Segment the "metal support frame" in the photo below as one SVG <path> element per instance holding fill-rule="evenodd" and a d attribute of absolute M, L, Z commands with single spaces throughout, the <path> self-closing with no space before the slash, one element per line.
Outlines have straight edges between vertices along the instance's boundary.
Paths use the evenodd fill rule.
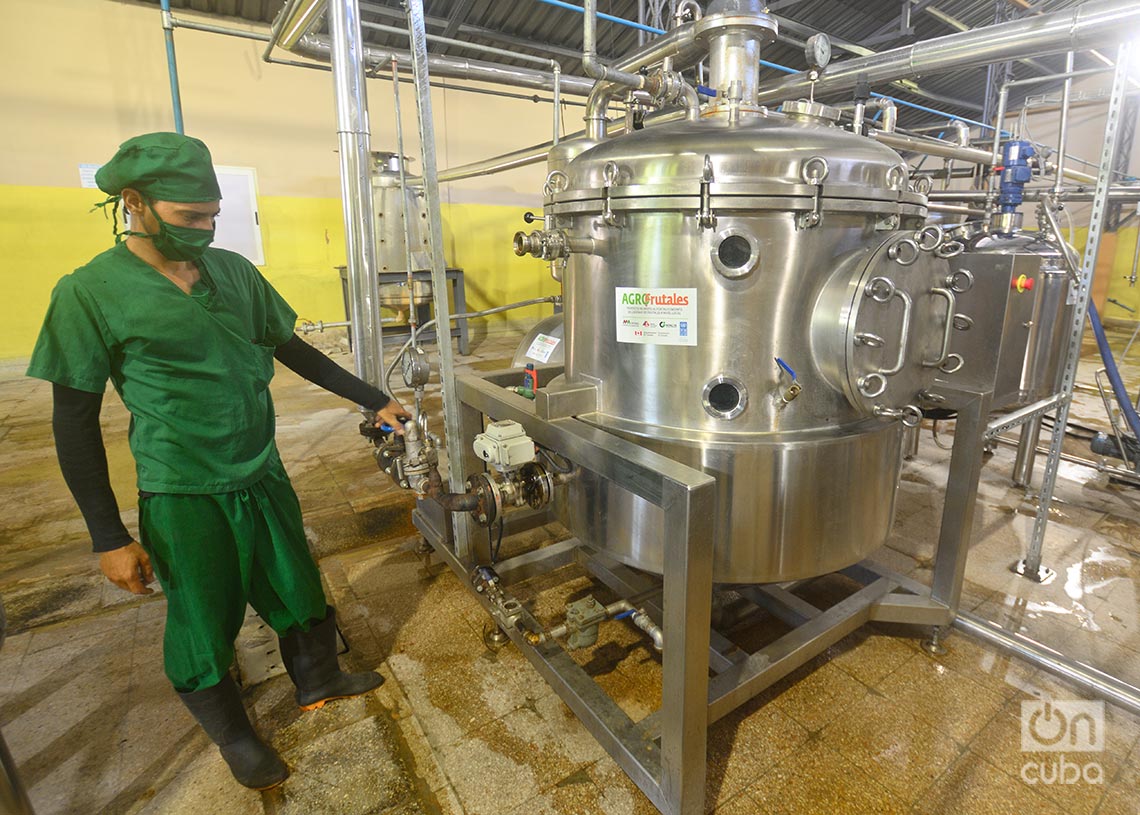
<path fill-rule="evenodd" d="M 1077 280 L 1077 298 L 1070 327 L 1066 358 L 1053 432 L 1041 485 L 1038 508 L 1029 548 L 1023 561 L 1015 569 L 1031 579 L 1040 580 L 1047 577 L 1047 570 L 1042 569 L 1042 549 L 1060 463 L 1065 433 L 1080 357 L 1086 316 L 1091 295 L 1091 288 L 1106 215 L 1122 110 L 1128 75 L 1130 44 L 1126 42 L 1121 45 L 1114 75 L 1097 182 L 1094 192 L 1089 230 L 1083 259 Z M 1073 262 L 1066 248 L 1063 253 L 1067 262 Z"/>
<path fill-rule="evenodd" d="M 422 0 L 407 0 L 406 5 L 416 97 L 416 104 L 423 171 L 423 187 L 427 214 L 432 278 L 438 334 L 443 340 L 438 345 L 440 378 L 444 385 L 442 397 L 443 403 L 450 489 L 454 492 L 465 491 L 466 472 L 460 446 L 458 402 L 453 388 L 447 386 L 454 379 L 454 362 L 450 332 L 446 329 L 450 324 L 450 307 L 445 296 L 448 289 L 443 244 L 443 233 L 435 139 L 423 4 Z M 463 541 L 467 536 L 466 526 L 460 523 L 455 534 Z"/>
<path fill-rule="evenodd" d="M 1122 179 L 1129 175 L 1131 158 L 1140 112 L 1140 96 L 1132 95 L 1126 97 L 1121 114 L 1116 157 L 1113 166 L 1113 179 Z M 1136 211 L 1132 208 L 1125 208 L 1123 202 L 1110 200 L 1106 218 L 1105 230 L 1109 232 L 1117 232 Z"/>
<path fill-rule="evenodd" d="M 483 429 L 485 418 L 520 422 L 530 437 L 582 467 L 612 481 L 665 511 L 667 570 L 662 579 L 636 571 L 575 540 L 551 544 L 495 565 L 503 587 L 576 561 L 619 595 L 636 602 L 662 623 L 665 636 L 662 707 L 641 722 L 633 722 L 557 642 L 528 643 L 525 633 L 542 629 L 525 607 L 509 613 L 472 587 L 474 596 L 613 758 L 664 814 L 693 815 L 703 812 L 708 726 L 867 622 L 875 620 L 946 628 L 954 622 L 963 581 L 991 394 L 939 384 L 938 391 L 959 415 L 946 491 L 946 501 L 931 588 L 866 561 L 842 572 L 858 584 L 851 595 L 830 608 L 817 608 L 793 593 L 797 584 L 735 587 L 752 605 L 793 625 L 793 630 L 755 653 L 747 654 L 711 627 L 712 549 L 709 545 L 717 486 L 714 478 L 577 419 L 542 419 L 534 403 L 503 388 L 517 379 L 517 370 L 455 377 L 453 390 L 459 403 L 458 438 L 467 442 Z M 431 501 L 424 500 L 412 516 L 417 527 L 438 554 L 466 584 L 475 567 L 490 562 L 483 544 L 462 543 L 448 534 L 449 522 Z M 463 463 L 472 468 L 480 463 L 468 452 Z"/>

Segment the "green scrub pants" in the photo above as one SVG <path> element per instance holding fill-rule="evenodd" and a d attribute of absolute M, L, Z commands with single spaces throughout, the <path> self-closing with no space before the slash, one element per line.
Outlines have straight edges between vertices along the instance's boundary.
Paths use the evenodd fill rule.
<path fill-rule="evenodd" d="M 308 630 L 310 623 L 326 618 L 327 607 L 319 572 L 307 545 L 298 499 L 280 462 L 264 478 L 246 489 L 221 494 L 144 494 L 140 499 L 140 528 L 142 541 L 168 603 L 164 640 L 164 670 L 178 692 L 192 692 L 211 687 L 223 679 L 234 658 L 233 643 L 243 623 L 247 602 L 276 633 L 285 634 L 291 629 Z"/>

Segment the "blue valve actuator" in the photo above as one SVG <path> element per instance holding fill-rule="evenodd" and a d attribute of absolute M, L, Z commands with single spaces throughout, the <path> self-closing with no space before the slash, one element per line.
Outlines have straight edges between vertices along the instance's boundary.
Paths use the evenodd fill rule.
<path fill-rule="evenodd" d="M 1032 180 L 1032 169 L 1029 161 L 1036 153 L 1032 143 L 1022 140 L 1009 140 L 1003 146 L 1003 152 L 999 200 L 1001 213 L 1014 213 L 1023 201 L 1024 185 Z"/>

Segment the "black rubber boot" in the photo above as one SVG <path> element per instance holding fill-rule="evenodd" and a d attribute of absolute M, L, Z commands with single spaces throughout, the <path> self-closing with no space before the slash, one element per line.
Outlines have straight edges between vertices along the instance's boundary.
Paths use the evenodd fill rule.
<path fill-rule="evenodd" d="M 234 680 L 228 674 L 218 685 L 199 691 L 179 694 L 180 698 L 209 737 L 219 748 L 235 779 L 244 786 L 258 790 L 265 790 L 281 784 L 289 775 L 288 768 L 274 750 L 263 742 L 252 727 Z"/>
<path fill-rule="evenodd" d="M 308 632 L 293 631 L 279 638 L 280 648 L 285 667 L 296 687 L 295 699 L 303 710 L 321 709 L 327 701 L 361 695 L 383 684 L 383 677 L 374 672 L 346 673 L 340 670 L 336 652 L 337 646 L 334 608 L 328 607 L 326 617 L 311 626 Z"/>

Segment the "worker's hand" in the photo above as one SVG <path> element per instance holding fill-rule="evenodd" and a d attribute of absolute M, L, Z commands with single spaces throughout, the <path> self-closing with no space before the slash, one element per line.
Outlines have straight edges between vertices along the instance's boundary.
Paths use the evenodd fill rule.
<path fill-rule="evenodd" d="M 105 576 L 118 587 L 139 595 L 148 595 L 154 592 L 148 586 L 155 578 L 148 554 L 138 542 L 133 542 L 115 550 L 104 552 L 100 555 L 100 567 Z"/>
<path fill-rule="evenodd" d="M 407 411 L 394 397 L 390 397 L 390 400 L 384 408 L 376 412 L 375 417 L 375 426 L 378 428 L 385 424 L 387 424 L 393 428 L 397 435 L 404 435 L 403 422 L 410 420 L 412 417 Z"/>

